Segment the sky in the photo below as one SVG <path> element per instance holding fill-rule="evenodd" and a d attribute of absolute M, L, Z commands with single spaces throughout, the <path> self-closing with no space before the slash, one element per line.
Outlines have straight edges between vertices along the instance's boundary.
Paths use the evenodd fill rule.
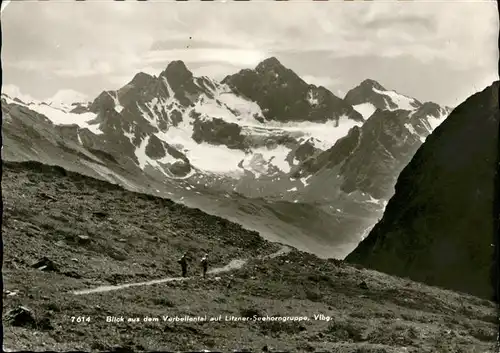
<path fill-rule="evenodd" d="M 433 101 L 442 105 L 456 106 L 473 93 L 481 90 L 498 78 L 498 43 L 499 19 L 495 1 L 359 1 L 290 1 L 212 2 L 132 1 L 118 2 L 99 0 L 81 2 L 60 0 L 47 2 L 25 1 L 11 1 L 1 12 L 3 89 L 41 100 L 49 99 L 55 95 L 66 96 L 79 92 L 91 100 L 104 90 L 117 89 L 129 82 L 138 71 L 157 75 L 173 60 L 183 60 L 195 76 L 206 75 L 219 80 L 244 68 L 253 68 L 266 57 L 275 56 L 284 65 L 293 70 L 307 82 L 324 86 L 340 97 L 367 78 L 375 79 L 385 87 L 416 98 L 421 101 Z"/>

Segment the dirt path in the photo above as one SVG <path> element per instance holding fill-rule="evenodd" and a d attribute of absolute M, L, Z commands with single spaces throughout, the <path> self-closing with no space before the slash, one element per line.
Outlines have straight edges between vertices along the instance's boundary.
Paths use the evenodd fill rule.
<path fill-rule="evenodd" d="M 87 289 L 75 291 L 70 292 L 75 295 L 84 295 L 94 293 L 106 292 L 110 291 L 119 290 L 131 287 L 146 286 L 163 283 L 170 282 L 187 280 L 194 277 L 171 277 L 143 282 L 128 283 L 120 285 L 108 286 L 102 286 L 91 289 Z M 230 263 L 223 267 L 215 268 L 208 271 L 208 274 L 216 274 L 242 268 L 249 260 L 235 259 L 230 262 Z M 291 248 L 287 246 L 283 245 L 278 251 L 269 255 L 262 256 L 257 259 L 270 259 L 278 257 L 290 252 Z"/>

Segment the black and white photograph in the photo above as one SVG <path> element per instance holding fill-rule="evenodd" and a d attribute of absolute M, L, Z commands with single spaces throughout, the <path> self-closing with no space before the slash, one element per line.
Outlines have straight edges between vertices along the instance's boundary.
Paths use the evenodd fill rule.
<path fill-rule="evenodd" d="M 2 217 L 3 351 L 174 352 L 499 353 L 499 257 L 500 215 L 499 10 L 496 0 L 382 1 L 212 1 L 12 0 L 1 4 Z"/>

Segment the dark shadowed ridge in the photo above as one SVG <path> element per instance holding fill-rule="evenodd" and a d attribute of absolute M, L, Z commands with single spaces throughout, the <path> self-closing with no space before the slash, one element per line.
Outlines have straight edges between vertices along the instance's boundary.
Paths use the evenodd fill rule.
<path fill-rule="evenodd" d="M 285 67 L 276 57 L 270 57 L 259 63 L 254 70 L 244 69 L 235 74 L 225 77 L 222 83 L 230 86 L 232 90 L 256 102 L 262 109 L 266 119 L 284 122 L 295 121 L 307 121 L 324 122 L 328 120 L 338 120 L 342 115 L 356 121 L 364 121 L 363 117 L 342 99 L 336 96 L 326 88 L 308 84 L 292 70 Z"/>
<path fill-rule="evenodd" d="M 136 86 L 141 86 L 139 87 L 145 86 L 151 83 L 151 82 L 154 78 L 154 77 L 148 74 L 143 72 L 138 72 L 140 73 L 137 73 L 129 84 L 132 84 Z"/>
<path fill-rule="evenodd" d="M 499 124 L 498 95 L 499 81 L 469 98 L 455 109 L 443 123 L 431 134 L 399 176 L 395 189 L 395 194 L 389 202 L 382 219 L 372 230 L 368 237 L 345 259 L 380 271 L 426 283 L 468 293 L 490 299 L 496 296 L 492 284 L 497 272 L 492 263 L 494 248 L 493 230 L 497 228 L 498 207 L 494 208 L 494 182 L 498 166 L 498 140 Z"/>
<path fill-rule="evenodd" d="M 192 79 L 193 75 L 191 71 L 187 68 L 184 62 L 179 60 L 177 60 L 169 63 L 164 71 L 159 76 L 165 76 L 172 80 L 176 83 L 181 83 Z"/>

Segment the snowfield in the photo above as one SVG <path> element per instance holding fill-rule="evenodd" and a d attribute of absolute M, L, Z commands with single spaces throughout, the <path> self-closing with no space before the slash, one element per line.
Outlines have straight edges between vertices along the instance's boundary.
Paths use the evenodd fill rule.
<path fill-rule="evenodd" d="M 96 118 L 97 114 L 89 112 L 80 114 L 73 113 L 41 103 L 20 103 L 13 100 L 4 94 L 3 97 L 8 103 L 12 103 L 27 107 L 27 108 L 45 116 L 55 125 L 70 125 L 75 124 L 82 128 L 86 128 L 96 135 L 104 134 L 103 132 L 99 127 L 98 123 L 91 123 L 92 120 Z"/>
<path fill-rule="evenodd" d="M 145 151 L 151 137 L 147 136 L 146 138 L 142 140 L 140 146 L 135 149 L 135 154 L 139 162 L 139 167 L 144 170 L 146 163 L 160 170 L 165 173 L 165 172 L 159 163 L 167 164 L 168 163 L 175 163 L 178 159 L 172 157 L 166 150 L 166 155 L 160 159 L 153 159 L 147 156 Z"/>
<path fill-rule="evenodd" d="M 415 103 L 415 100 L 406 96 L 400 94 L 394 91 L 385 91 L 379 90 L 373 87 L 373 91 L 380 94 L 388 96 L 388 97 L 399 107 L 395 109 L 393 108 L 387 107 L 388 110 L 395 110 L 399 109 L 408 110 L 412 110 L 416 109 L 415 107 L 411 105 L 411 103 Z"/>
<path fill-rule="evenodd" d="M 203 115 L 201 117 L 210 118 L 217 117 L 229 123 L 235 123 L 242 127 L 244 133 L 251 135 L 266 135 L 287 134 L 296 137 L 302 137 L 305 141 L 312 137 L 320 142 L 316 147 L 325 150 L 333 146 L 338 139 L 347 135 L 348 131 L 355 126 L 361 126 L 362 123 L 347 118 L 347 116 L 339 116 L 338 123 L 334 120 L 330 120 L 325 123 L 299 122 L 287 123 L 283 123 L 272 121 L 260 122 L 256 117 L 263 119 L 263 114 L 259 106 L 255 103 L 238 96 L 231 92 L 227 85 L 223 85 L 213 82 L 216 89 L 210 91 L 214 95 L 214 99 L 210 99 L 206 96 L 201 98 L 196 104 L 195 111 Z M 310 98 L 315 101 L 311 94 Z M 235 110 L 238 114 L 233 113 Z"/>
<path fill-rule="evenodd" d="M 427 115 L 426 119 L 430 126 L 431 131 L 435 130 L 445 119 L 447 116 L 446 112 L 442 111 L 440 116 L 438 117 L 430 115 Z"/>
<path fill-rule="evenodd" d="M 369 118 L 376 110 L 376 107 L 372 104 L 368 102 L 369 103 L 364 103 L 356 105 L 353 106 L 353 107 L 356 111 L 362 115 L 365 120 Z"/>
<path fill-rule="evenodd" d="M 210 80 L 212 87 L 203 83 L 199 79 L 195 79 L 195 83 L 201 88 L 207 89 L 214 97 L 202 94 L 195 103 L 194 107 L 186 109 L 177 102 L 167 79 L 163 78 L 163 82 L 170 95 L 168 99 L 154 98 L 145 104 L 147 111 L 138 106 L 139 110 L 144 118 L 153 126 L 159 129 L 159 117 L 157 112 L 163 112 L 167 116 L 175 109 L 182 113 L 182 122 L 176 126 L 171 126 L 165 131 L 159 131 L 156 135 L 159 139 L 173 146 L 185 154 L 196 169 L 206 172 L 236 176 L 241 176 L 246 170 L 251 172 L 257 177 L 269 173 L 272 166 L 284 173 L 290 172 L 291 166 L 286 159 L 292 149 L 279 145 L 274 148 L 259 147 L 246 152 L 241 150 L 231 149 L 224 145 L 214 145 L 206 143 L 198 143 L 192 139 L 194 118 L 190 116 L 193 111 L 198 113 L 203 120 L 221 119 L 226 122 L 238 124 L 242 129 L 242 133 L 248 136 L 269 136 L 286 135 L 294 137 L 301 142 L 311 139 L 315 139 L 315 147 L 324 150 L 333 146 L 338 139 L 345 136 L 352 127 L 361 125 L 362 123 L 350 120 L 345 116 L 341 116 L 338 121 L 331 120 L 325 123 L 302 122 L 298 123 L 283 123 L 268 121 L 262 123 L 263 113 L 257 104 L 233 93 L 228 86 Z M 145 155 L 145 145 L 137 148 L 136 155 L 140 161 L 141 168 L 148 164 L 162 169 Z"/>

